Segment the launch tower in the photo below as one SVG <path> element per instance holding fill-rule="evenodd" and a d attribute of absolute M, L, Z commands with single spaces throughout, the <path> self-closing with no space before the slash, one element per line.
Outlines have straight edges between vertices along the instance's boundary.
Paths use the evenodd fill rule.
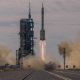
<path fill-rule="evenodd" d="M 21 19 L 20 22 L 20 47 L 18 51 L 18 64 L 20 64 L 20 60 L 21 58 L 31 54 L 32 55 L 34 55 L 34 39 L 33 41 L 34 36 L 34 32 L 33 27 L 34 29 L 34 24 L 33 20 L 31 16 L 31 12 L 30 3 L 29 1 L 29 12 L 28 19 Z"/>

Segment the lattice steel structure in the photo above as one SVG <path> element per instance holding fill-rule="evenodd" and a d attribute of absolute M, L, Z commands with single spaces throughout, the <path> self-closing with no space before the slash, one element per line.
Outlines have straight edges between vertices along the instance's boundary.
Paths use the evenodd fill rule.
<path fill-rule="evenodd" d="M 26 56 L 30 54 L 33 55 L 34 55 L 34 29 L 33 31 L 34 27 L 34 23 L 32 18 L 31 15 L 30 2 L 29 5 L 29 12 L 28 19 L 21 19 L 20 22 L 20 34 L 19 32 L 20 36 L 20 47 L 18 51 L 18 64 L 20 64 L 20 60 L 21 58 Z"/>

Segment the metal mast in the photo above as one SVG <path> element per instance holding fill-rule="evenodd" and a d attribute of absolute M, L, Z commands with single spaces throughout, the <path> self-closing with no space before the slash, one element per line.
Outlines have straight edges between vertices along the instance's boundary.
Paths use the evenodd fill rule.
<path fill-rule="evenodd" d="M 28 18 L 31 19 L 31 4 L 29 0 L 29 13 Z"/>

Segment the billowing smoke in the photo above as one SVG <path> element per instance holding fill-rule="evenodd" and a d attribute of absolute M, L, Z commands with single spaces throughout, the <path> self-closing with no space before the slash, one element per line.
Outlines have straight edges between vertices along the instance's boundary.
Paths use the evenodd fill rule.
<path fill-rule="evenodd" d="M 70 43 L 66 42 L 60 42 L 62 43 L 58 45 L 60 55 L 62 55 L 63 57 L 64 53 L 66 53 L 66 56 L 70 56 L 70 53 L 72 49 L 71 50 Z M 65 51 L 64 50 L 65 47 Z"/>
<path fill-rule="evenodd" d="M 76 68 L 80 68 L 80 42 L 74 42 L 70 44 L 71 52 L 70 51 L 70 56 L 67 57 L 67 64 L 70 65 L 71 68 L 73 64 L 74 66 L 75 64 Z"/>
<path fill-rule="evenodd" d="M 30 64 L 31 68 L 38 69 L 43 69 L 43 65 L 44 65 L 43 61 L 42 61 L 38 58 L 37 58 L 34 56 L 27 56 L 29 57 L 23 58 L 23 67 L 26 68 L 27 68 Z"/>
<path fill-rule="evenodd" d="M 76 68 L 80 68 L 80 41 L 75 41 L 73 42 L 65 42 L 60 44 L 59 47 L 63 48 L 64 46 L 66 49 L 66 65 L 70 66 L 69 67 L 69 68 L 73 68 L 74 65 Z M 63 54 L 61 53 L 60 53 L 61 55 Z"/>
<path fill-rule="evenodd" d="M 11 64 L 12 65 L 16 63 L 16 58 L 15 54 L 12 53 L 11 50 L 4 46 L 0 45 L 0 65 Z"/>

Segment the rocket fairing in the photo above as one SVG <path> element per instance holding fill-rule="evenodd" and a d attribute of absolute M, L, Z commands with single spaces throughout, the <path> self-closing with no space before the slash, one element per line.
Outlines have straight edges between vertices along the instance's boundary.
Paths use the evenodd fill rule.
<path fill-rule="evenodd" d="M 45 39 L 45 35 L 44 22 L 44 11 L 43 2 L 42 4 L 41 14 L 42 16 L 42 26 L 40 32 L 40 40 L 44 41 Z"/>

